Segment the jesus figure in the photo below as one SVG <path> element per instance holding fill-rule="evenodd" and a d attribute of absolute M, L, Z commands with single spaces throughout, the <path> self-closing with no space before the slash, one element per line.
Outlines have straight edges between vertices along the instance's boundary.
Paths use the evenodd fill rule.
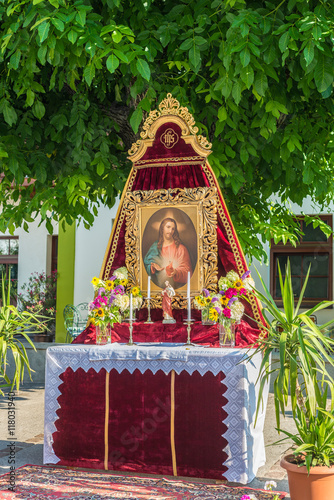
<path fill-rule="evenodd" d="M 176 221 L 172 218 L 168 217 L 162 220 L 159 229 L 159 237 L 157 241 L 153 243 L 145 256 L 144 261 L 145 268 L 154 283 L 162 288 L 166 280 L 169 280 L 172 286 L 176 288 L 182 286 L 187 282 L 188 272 L 192 275 L 193 271 L 189 253 L 186 247 L 181 241 L 178 231 Z"/>

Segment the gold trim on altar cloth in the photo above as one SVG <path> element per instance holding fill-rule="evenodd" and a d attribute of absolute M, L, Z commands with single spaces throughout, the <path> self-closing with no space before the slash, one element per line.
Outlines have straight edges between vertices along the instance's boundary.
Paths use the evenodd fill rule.
<path fill-rule="evenodd" d="M 105 470 L 108 470 L 108 465 L 109 445 L 108 447 L 109 439 L 109 384 L 110 374 L 107 370 L 106 372 L 105 385 L 105 416 L 104 437 L 105 451 L 104 462 L 104 466 Z"/>
<path fill-rule="evenodd" d="M 127 192 L 124 199 L 124 205 L 126 226 L 125 239 L 125 250 L 126 258 L 125 263 L 129 273 L 128 277 L 130 285 L 139 285 L 145 295 L 147 291 L 148 275 L 144 263 L 146 255 L 158 237 L 160 223 L 167 218 L 171 218 L 176 222 L 181 242 L 188 250 L 192 266 L 192 270 L 190 282 L 191 294 L 198 294 L 204 287 L 212 291 L 216 290 L 218 269 L 217 222 L 217 208 L 218 202 L 217 191 L 216 187 L 201 187 L 192 189 L 164 189 L 148 191 L 139 191 Z M 173 300 L 173 307 L 177 309 L 187 308 L 187 281 L 176 286 L 176 294 Z M 165 287 L 164 283 L 153 282 L 151 276 L 151 307 L 162 307 L 161 290 Z"/>
<path fill-rule="evenodd" d="M 172 461 L 173 475 L 177 477 L 177 463 L 176 459 L 175 436 L 175 370 L 171 370 L 171 405 L 170 428 L 170 439 L 171 447 Z"/>
<path fill-rule="evenodd" d="M 203 135 L 197 135 L 199 129 L 195 124 L 195 120 L 186 107 L 181 107 L 179 102 L 169 92 L 166 97 L 159 105 L 159 110 L 150 111 L 149 115 L 145 121 L 141 135 L 141 139 L 132 144 L 132 148 L 128 151 L 130 160 L 134 163 L 141 159 L 149 147 L 152 147 L 156 133 L 160 126 L 166 123 L 174 123 L 180 126 L 181 132 L 181 137 L 186 143 L 191 145 L 196 153 L 205 159 L 211 152 L 212 145 Z M 178 142 L 179 138 L 175 131 L 168 129 L 164 133 L 166 140 L 164 140 L 162 135 L 161 141 L 167 149 L 171 148 Z"/>

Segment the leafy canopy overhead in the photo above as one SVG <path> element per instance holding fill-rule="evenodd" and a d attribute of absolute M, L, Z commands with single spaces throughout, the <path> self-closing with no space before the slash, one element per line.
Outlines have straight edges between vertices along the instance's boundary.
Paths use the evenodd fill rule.
<path fill-rule="evenodd" d="M 166 0 L 162 1 L 118 0 L 11 0 L 0 5 L 0 158 L 3 177 L 0 187 L 2 207 L 1 230 L 25 226 L 39 213 L 51 232 L 51 219 L 70 221 L 82 218 L 88 226 L 93 223 L 96 201 L 112 205 L 123 186 L 130 169 L 127 153 L 144 118 L 169 92 L 191 111 L 201 132 L 213 143 L 213 152 L 209 159 L 218 178 L 242 244 L 247 253 L 259 256 L 264 252 L 256 234 L 261 233 L 263 240 L 294 239 L 292 215 L 284 203 L 289 200 L 300 204 L 309 195 L 324 207 L 332 198 L 334 190 L 333 159 L 334 6 L 331 0 L 264 2 L 236 0 Z M 269 202 L 273 194 L 280 195 L 282 203 Z M 35 179 L 35 183 L 22 188 L 25 178 Z"/>

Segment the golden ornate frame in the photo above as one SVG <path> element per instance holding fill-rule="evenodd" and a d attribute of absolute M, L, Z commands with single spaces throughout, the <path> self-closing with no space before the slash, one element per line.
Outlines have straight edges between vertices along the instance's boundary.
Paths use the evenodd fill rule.
<path fill-rule="evenodd" d="M 173 98 L 169 92 L 166 97 L 159 105 L 159 110 L 150 111 L 149 115 L 145 121 L 143 127 L 141 134 L 141 138 L 134 143 L 129 151 L 129 158 L 133 163 L 137 163 L 143 156 L 148 148 L 152 146 L 158 129 L 166 121 L 174 123 L 180 126 L 181 130 L 181 136 L 185 143 L 191 145 L 196 153 L 202 158 L 206 158 L 211 152 L 212 145 L 203 135 L 196 135 L 199 129 L 195 124 L 195 120 L 187 107 L 182 107 L 177 99 Z"/>
<path fill-rule="evenodd" d="M 218 271 L 217 218 L 217 210 L 218 204 L 217 189 L 213 187 L 201 187 L 192 189 L 165 189 L 146 191 L 135 191 L 125 193 L 124 204 L 126 224 L 125 243 L 126 264 L 129 274 L 129 281 L 132 286 L 139 284 L 143 289 L 143 285 L 140 281 L 141 272 L 140 227 L 140 208 L 150 206 L 158 209 L 162 207 L 177 207 L 177 205 L 191 205 L 197 207 L 198 213 L 198 255 L 199 289 L 191 291 L 192 295 L 200 292 L 203 287 L 213 291 L 216 290 Z M 172 304 L 175 309 L 182 309 L 187 307 L 186 297 L 177 292 Z M 151 295 L 151 304 L 152 308 L 161 307 L 161 294 Z"/>

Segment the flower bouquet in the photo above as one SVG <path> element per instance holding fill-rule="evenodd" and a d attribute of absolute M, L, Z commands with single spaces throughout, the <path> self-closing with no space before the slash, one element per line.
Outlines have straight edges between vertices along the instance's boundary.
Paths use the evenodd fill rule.
<path fill-rule="evenodd" d="M 250 276 L 250 271 L 245 272 L 241 277 L 234 271 L 229 271 L 225 277 L 221 277 L 218 282 L 219 291 L 217 294 L 211 293 L 206 289 L 203 289 L 202 294 L 194 298 L 194 307 L 202 311 L 202 323 L 207 320 L 213 323 L 219 322 L 219 337 L 220 345 L 226 345 L 235 346 L 235 324 L 240 321 L 244 313 L 244 306 L 239 298 L 245 297 L 254 288 L 254 283 Z M 205 313 L 203 322 L 203 312 Z"/>
<path fill-rule="evenodd" d="M 235 345 L 235 324 L 240 321 L 244 313 L 244 306 L 240 300 L 240 298 L 245 297 L 254 288 L 254 282 L 250 275 L 250 271 L 246 271 L 241 277 L 233 270 L 227 273 L 226 277 L 221 277 L 218 282 L 219 291 L 215 307 L 217 311 L 219 319 L 219 341 L 220 345 L 228 345 L 232 347 Z"/>

